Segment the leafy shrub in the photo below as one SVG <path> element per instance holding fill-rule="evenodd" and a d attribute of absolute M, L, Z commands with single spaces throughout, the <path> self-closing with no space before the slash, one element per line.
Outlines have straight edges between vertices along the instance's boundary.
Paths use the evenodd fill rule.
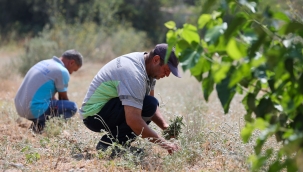
<path fill-rule="evenodd" d="M 255 143 L 254 148 L 255 153 L 249 157 L 252 171 L 266 170 L 271 171 L 280 171 L 286 169 L 290 171 L 302 171 L 303 131 L 302 123 L 303 115 L 303 97 L 302 86 L 303 77 L 302 34 L 303 24 L 299 21 L 295 21 L 286 14 L 280 11 L 273 11 L 268 8 L 259 11 L 256 7 L 258 1 L 224 1 L 218 9 L 211 14 L 202 14 L 197 22 L 197 26 L 189 24 L 184 24 L 183 28 L 176 29 L 176 23 L 171 21 L 165 24 L 170 30 L 167 34 L 170 49 L 175 45 L 183 70 L 189 70 L 202 85 L 204 97 L 207 101 L 215 88 L 225 114 L 230 111 L 230 103 L 237 93 L 245 95 L 242 102 L 247 112 L 245 116 L 246 125 L 240 133 L 244 142 L 248 143 L 252 137 L 254 131 L 261 131 Z M 278 150 L 263 146 L 274 136 L 277 142 L 284 143 Z M 209 8 L 214 1 L 207 1 L 208 5 L 203 8 Z M 200 37 L 202 30 L 205 34 Z"/>
<path fill-rule="evenodd" d="M 25 44 L 25 50 L 26 48 L 25 54 L 20 57 L 20 61 L 18 67 L 21 74 L 25 75 L 29 68 L 39 61 L 50 58 L 53 56 L 60 56 L 65 51 L 69 49 L 77 49 L 83 56 L 85 61 L 102 62 L 108 61 L 120 55 L 134 51 L 144 51 L 144 48 L 150 45 L 147 37 L 145 33 L 136 31 L 134 28 L 125 26 L 123 27 L 118 26 L 112 29 L 100 27 L 94 23 L 90 23 L 70 25 L 62 23 L 55 26 L 51 29 L 47 27 L 40 33 L 38 37 L 33 38 Z"/>
<path fill-rule="evenodd" d="M 112 48 L 112 50 L 116 56 L 117 56 L 134 51 L 143 51 L 145 48 L 150 46 L 150 43 L 148 39 L 146 34 L 143 32 L 138 31 L 131 27 L 126 28 L 122 26 L 120 27 L 118 27 L 115 32 L 113 32 L 111 37 L 109 38 Z"/>
<path fill-rule="evenodd" d="M 56 42 L 52 41 L 42 37 L 38 37 L 30 40 L 27 44 L 25 48 L 26 48 L 26 53 L 23 55 L 22 55 L 18 61 L 18 70 L 21 74 L 25 75 L 26 73 L 33 65 L 42 60 L 47 59 L 51 57 L 56 54 L 57 54 L 56 51 L 58 48 L 58 46 Z"/>

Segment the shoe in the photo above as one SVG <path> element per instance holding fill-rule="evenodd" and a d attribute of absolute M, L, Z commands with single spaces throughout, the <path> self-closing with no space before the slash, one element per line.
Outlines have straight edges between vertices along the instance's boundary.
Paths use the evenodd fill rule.
<path fill-rule="evenodd" d="M 113 146 L 108 144 L 102 143 L 104 142 L 99 141 L 96 147 L 96 151 L 97 150 L 105 151 L 110 147 L 112 147 L 112 152 L 111 151 L 110 158 L 118 157 L 123 155 L 129 152 L 136 156 L 139 156 L 144 154 L 144 149 L 131 146 L 125 145 L 121 147 L 117 146 Z"/>
<path fill-rule="evenodd" d="M 107 147 L 110 147 L 110 145 L 104 143 L 100 141 L 99 141 L 96 147 L 96 150 L 100 150 L 105 151 L 109 148 Z"/>
<path fill-rule="evenodd" d="M 135 156 L 142 156 L 144 153 L 144 149 L 131 146 L 127 146 L 126 148 L 126 146 L 120 147 L 115 146 L 112 151 L 111 155 L 110 156 L 111 158 L 118 157 L 125 155 L 126 153 L 130 153 Z"/>
<path fill-rule="evenodd" d="M 44 125 L 38 124 L 40 123 L 35 123 L 33 122 L 30 127 L 29 129 L 30 129 L 35 133 L 41 134 L 44 129 Z"/>

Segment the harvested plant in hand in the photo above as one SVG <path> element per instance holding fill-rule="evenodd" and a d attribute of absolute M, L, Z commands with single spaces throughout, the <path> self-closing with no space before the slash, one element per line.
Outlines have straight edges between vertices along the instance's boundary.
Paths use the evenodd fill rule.
<path fill-rule="evenodd" d="M 184 116 L 177 116 L 174 120 L 170 120 L 171 123 L 167 129 L 163 130 L 162 134 L 165 139 L 168 140 L 171 138 L 179 139 L 178 138 L 179 134 L 181 133 L 182 127 L 183 125 L 184 127 L 183 121 L 182 123 L 183 117 Z"/>

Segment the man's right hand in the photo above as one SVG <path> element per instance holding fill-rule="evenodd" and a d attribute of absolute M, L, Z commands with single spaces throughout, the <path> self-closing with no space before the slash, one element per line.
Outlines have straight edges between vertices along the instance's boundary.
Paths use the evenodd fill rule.
<path fill-rule="evenodd" d="M 178 144 L 169 142 L 166 142 L 161 145 L 161 146 L 168 151 L 169 154 L 173 154 L 175 152 L 180 150 L 180 148 Z"/>

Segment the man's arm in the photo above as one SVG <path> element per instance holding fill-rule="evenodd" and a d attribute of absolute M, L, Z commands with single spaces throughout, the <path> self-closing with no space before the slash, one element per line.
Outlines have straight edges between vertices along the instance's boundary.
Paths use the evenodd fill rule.
<path fill-rule="evenodd" d="M 129 127 L 134 131 L 136 135 L 142 135 L 143 138 L 148 138 L 149 140 L 150 141 L 159 145 L 163 148 L 167 150 L 170 154 L 173 152 L 178 150 L 179 149 L 178 145 L 168 142 L 156 133 L 155 131 L 148 127 L 148 126 L 141 116 L 141 110 L 137 108 L 130 106 L 126 106 L 125 104 L 124 108 L 126 121 Z"/>
<path fill-rule="evenodd" d="M 59 100 L 69 100 L 67 94 L 67 92 L 58 92 Z"/>
<path fill-rule="evenodd" d="M 151 120 L 158 126 L 163 130 L 167 129 L 169 126 L 169 125 L 164 119 L 162 115 L 159 110 L 159 107 L 157 107 L 157 109 L 154 115 Z"/>
<path fill-rule="evenodd" d="M 151 90 L 149 95 L 154 97 L 154 90 Z"/>

